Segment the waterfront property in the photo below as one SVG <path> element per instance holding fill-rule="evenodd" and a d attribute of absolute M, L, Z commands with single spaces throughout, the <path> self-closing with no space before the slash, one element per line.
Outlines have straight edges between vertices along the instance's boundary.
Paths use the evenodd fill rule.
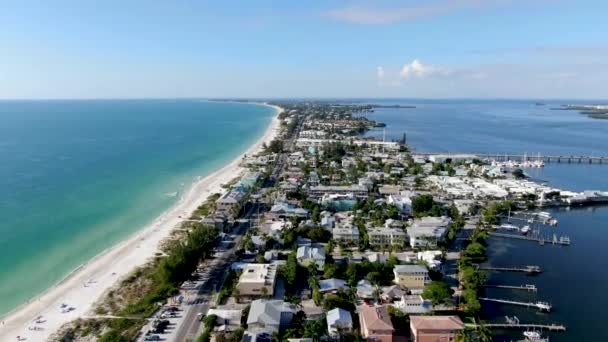
<path fill-rule="evenodd" d="M 455 341 L 456 337 L 460 331 L 464 330 L 464 323 L 456 316 L 410 316 L 410 324 L 411 340 L 414 342 L 430 342 L 451 341 Z"/>
<path fill-rule="evenodd" d="M 395 331 L 388 310 L 386 306 L 370 306 L 364 305 L 360 310 L 359 314 L 361 335 L 368 340 L 371 340 L 379 342 L 393 342 L 393 335 Z"/>

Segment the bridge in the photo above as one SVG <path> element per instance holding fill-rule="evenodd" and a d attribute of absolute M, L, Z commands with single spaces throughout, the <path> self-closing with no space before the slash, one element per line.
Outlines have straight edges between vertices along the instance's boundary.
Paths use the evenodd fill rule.
<path fill-rule="evenodd" d="M 550 303 L 538 301 L 536 302 L 524 302 L 514 301 L 501 299 L 481 297 L 478 299 L 480 300 L 492 302 L 504 304 L 523 306 L 531 308 L 536 308 L 540 311 L 543 311 L 550 312 L 552 307 Z"/>
<path fill-rule="evenodd" d="M 595 163 L 600 164 L 608 163 L 608 156 L 576 155 L 550 155 L 541 154 L 537 155 L 519 154 L 505 153 L 507 154 L 491 153 L 457 153 L 435 152 L 422 152 L 412 151 L 412 155 L 433 156 L 450 156 L 459 157 L 468 155 L 471 156 L 475 156 L 479 159 L 493 159 L 499 161 L 537 161 L 563 163 L 587 163 L 591 164 Z"/>

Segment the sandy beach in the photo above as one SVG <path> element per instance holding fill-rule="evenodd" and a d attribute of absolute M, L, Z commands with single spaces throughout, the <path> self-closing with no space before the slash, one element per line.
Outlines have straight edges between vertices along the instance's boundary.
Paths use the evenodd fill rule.
<path fill-rule="evenodd" d="M 252 155 L 261 150 L 263 144 L 272 141 L 278 133 L 279 125 L 278 114 L 283 110 L 278 107 L 268 105 L 277 111 L 264 135 L 244 153 L 226 165 L 194 183 L 175 205 L 150 224 L 120 243 L 108 249 L 74 271 L 67 277 L 41 295 L 9 313 L 0 323 L 0 341 L 16 341 L 19 335 L 22 341 L 45 341 L 64 324 L 81 317 L 90 315 L 94 305 L 102 296 L 135 268 L 148 262 L 158 250 L 159 243 L 168 237 L 170 233 L 184 218 L 189 216 L 210 194 L 226 191 L 221 186 L 243 173 L 244 169 L 238 165 L 245 154 Z M 68 312 L 61 305 L 74 309 Z"/>

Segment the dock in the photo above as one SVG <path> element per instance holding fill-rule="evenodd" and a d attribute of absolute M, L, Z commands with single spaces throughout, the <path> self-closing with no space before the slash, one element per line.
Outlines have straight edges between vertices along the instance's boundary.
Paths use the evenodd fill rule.
<path fill-rule="evenodd" d="M 520 267 L 489 267 L 491 266 L 484 267 L 480 267 L 477 269 L 482 270 L 490 271 L 505 272 L 521 272 L 531 274 L 538 274 L 542 272 L 540 266 L 530 265 L 526 265 L 528 266 Z"/>
<path fill-rule="evenodd" d="M 512 324 L 508 323 L 490 323 L 482 325 L 491 329 L 510 329 L 533 330 L 545 330 L 549 331 L 562 332 L 566 331 L 566 327 L 563 325 L 557 324 L 541 325 L 543 324 L 515 323 Z M 465 323 L 465 326 L 474 328 L 480 325 L 477 324 Z"/>
<path fill-rule="evenodd" d="M 482 286 L 489 288 L 512 289 L 510 290 L 523 290 L 536 293 L 538 290 L 536 286 L 534 285 L 529 284 L 521 285 L 505 285 L 489 284 L 485 284 Z"/>
<path fill-rule="evenodd" d="M 434 152 L 423 152 L 413 151 L 412 153 L 416 155 L 429 156 L 441 155 L 442 156 L 455 156 L 470 155 L 475 156 L 479 159 L 495 160 L 502 161 L 537 161 L 561 163 L 576 163 L 601 164 L 608 163 L 608 156 L 576 155 L 548 155 L 538 154 L 540 155 L 509 153 L 505 154 L 495 153 L 456 153 Z"/>
<path fill-rule="evenodd" d="M 523 240 L 536 242 L 543 246 L 546 242 L 547 243 L 555 245 L 568 246 L 571 244 L 570 238 L 567 236 L 561 236 L 558 238 L 554 233 L 552 237 L 546 237 L 535 234 L 529 235 L 531 236 L 525 235 L 519 235 L 503 233 L 490 232 L 488 236 L 495 237 Z"/>
<path fill-rule="evenodd" d="M 479 300 L 487 301 L 492 302 L 504 304 L 523 306 L 530 308 L 536 308 L 540 311 L 550 312 L 552 308 L 551 304 L 544 302 L 539 301 L 535 302 L 522 302 L 502 299 L 492 298 L 480 297 Z"/>

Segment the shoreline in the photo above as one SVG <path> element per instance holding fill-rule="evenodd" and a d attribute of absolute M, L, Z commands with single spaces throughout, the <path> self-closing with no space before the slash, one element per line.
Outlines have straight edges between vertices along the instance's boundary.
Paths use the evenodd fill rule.
<path fill-rule="evenodd" d="M 176 203 L 153 220 L 114 245 L 107 248 L 77 267 L 48 289 L 0 317 L 0 341 L 14 340 L 18 335 L 32 340 L 46 340 L 64 324 L 86 315 L 102 297 L 109 290 L 137 267 L 147 263 L 158 251 L 159 244 L 168 237 L 175 227 L 188 216 L 213 193 L 226 191 L 220 186 L 242 174 L 244 170 L 239 164 L 245 155 L 252 155 L 260 151 L 264 143 L 268 144 L 276 137 L 279 127 L 278 115 L 284 110 L 280 107 L 260 102 L 249 103 L 273 108 L 275 112 L 265 132 L 241 154 L 216 170 L 192 183 Z M 37 325 L 45 330 L 28 330 L 40 315 L 45 322 Z M 75 309 L 63 314 L 60 307 L 64 303 Z"/>

